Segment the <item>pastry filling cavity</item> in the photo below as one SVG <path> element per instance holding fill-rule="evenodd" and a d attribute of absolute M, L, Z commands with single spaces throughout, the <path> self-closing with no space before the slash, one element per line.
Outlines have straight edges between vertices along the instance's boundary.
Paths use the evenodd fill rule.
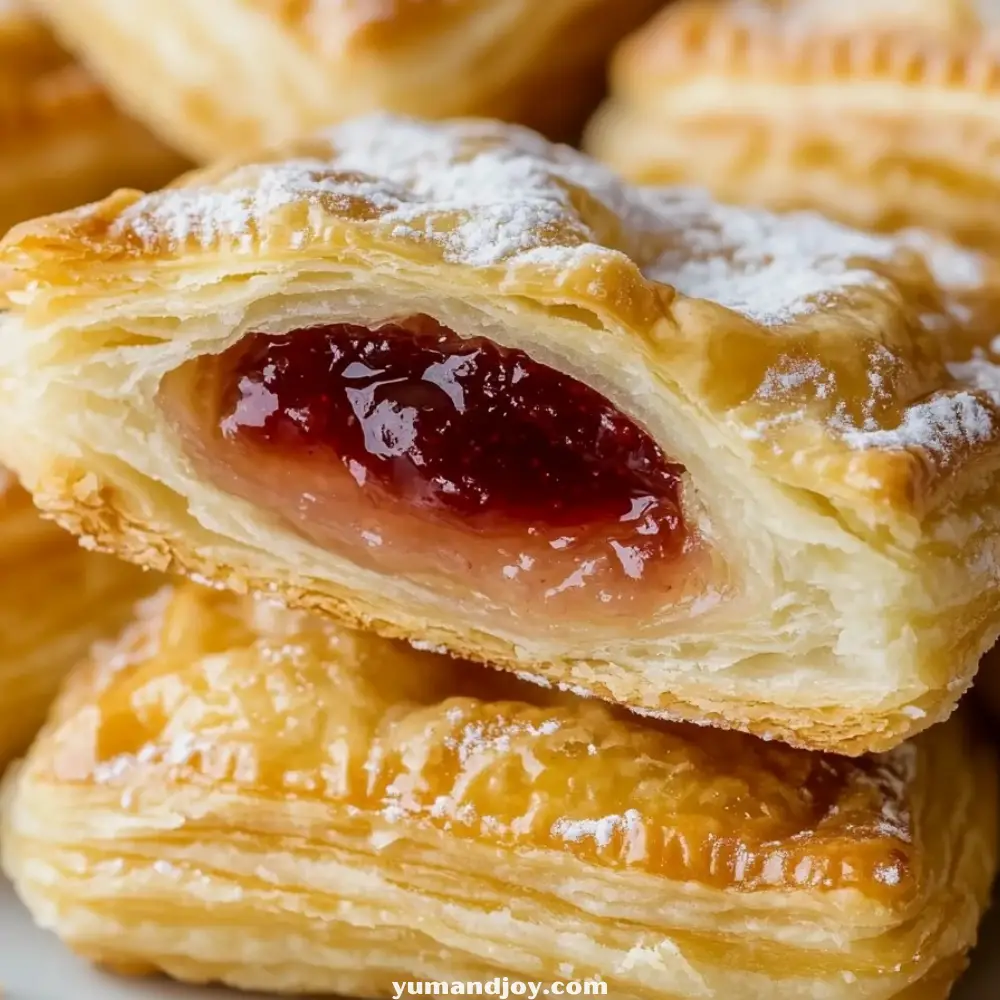
<path fill-rule="evenodd" d="M 457 601 L 475 600 L 537 622 L 540 610 L 585 624 L 651 612 L 684 596 L 697 544 L 682 507 L 682 467 L 668 458 L 645 431 L 592 388 L 517 351 L 481 338 L 465 339 L 427 317 L 419 316 L 372 328 L 343 324 L 309 327 L 278 336 L 253 332 L 222 354 L 197 358 L 166 378 L 160 397 L 200 470 L 223 489 L 283 517 L 312 542 L 383 574 L 425 581 Z"/>

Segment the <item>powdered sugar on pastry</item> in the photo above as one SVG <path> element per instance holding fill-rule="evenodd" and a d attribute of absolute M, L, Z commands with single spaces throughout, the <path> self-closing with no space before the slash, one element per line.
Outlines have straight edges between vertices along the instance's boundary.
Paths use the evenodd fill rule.
<path fill-rule="evenodd" d="M 985 280 L 983 259 L 913 230 L 891 238 L 861 233 L 808 212 L 784 214 L 719 204 L 699 190 L 637 187 L 624 182 L 579 152 L 550 144 L 530 131 L 484 122 L 433 124 L 378 114 L 335 127 L 302 144 L 309 156 L 242 166 L 223 177 L 141 198 L 113 223 L 119 237 L 154 245 L 224 248 L 266 259 L 270 241 L 291 241 L 293 250 L 306 250 L 313 239 L 326 240 L 330 224 L 341 217 L 388 240 L 435 245 L 444 261 L 472 267 L 540 267 L 564 272 L 591 254 L 606 260 L 621 253 L 638 265 L 647 278 L 673 287 L 686 296 L 716 302 L 767 328 L 783 327 L 825 309 L 857 288 L 898 301 L 900 288 L 884 274 L 888 263 L 912 269 L 916 252 L 946 294 L 977 288 Z M 768 370 L 753 400 L 772 409 L 738 431 L 748 440 L 761 439 L 777 425 L 795 425 L 803 402 L 820 403 L 828 428 L 855 450 L 921 448 L 943 461 L 959 446 L 974 446 L 991 438 L 995 419 L 987 398 L 969 391 L 938 395 L 904 410 L 899 426 L 889 430 L 879 412 L 895 394 L 892 386 L 900 361 L 892 349 L 873 343 L 868 362 L 869 395 L 852 411 L 836 400 L 837 374 L 815 360 L 807 365 L 790 355 Z M 971 390 L 978 388 L 977 374 L 960 371 L 954 374 Z M 948 315 L 934 315 L 930 320 L 950 329 Z"/>
<path fill-rule="evenodd" d="M 889 288 L 889 283 L 871 268 L 871 261 L 888 261 L 916 239 L 913 235 L 894 240 L 859 233 L 809 213 L 783 215 L 717 204 L 699 190 L 642 188 L 626 184 L 581 153 L 549 143 L 527 130 L 506 128 L 488 122 L 435 125 L 378 114 L 335 127 L 308 143 L 311 156 L 241 167 L 209 186 L 197 183 L 141 198 L 114 222 L 113 235 L 139 239 L 143 245 L 191 246 L 267 253 L 275 224 L 296 250 L 321 235 L 330 214 L 384 231 L 391 238 L 437 244 L 444 260 L 468 266 L 528 264 L 565 269 L 589 253 L 627 255 L 640 265 L 648 278 L 675 286 L 681 293 L 718 302 L 766 326 L 776 326 L 813 311 L 850 287 Z M 931 255 L 931 266 L 940 257 L 943 277 L 957 274 L 963 285 L 976 268 L 974 256 L 940 250 Z M 585 213 L 578 207 L 584 198 L 592 208 Z M 315 153 L 328 143 L 329 154 Z"/>
<path fill-rule="evenodd" d="M 971 387 L 984 391 L 996 404 L 1000 405 L 1000 366 L 988 359 L 983 351 L 979 351 L 968 361 L 957 363 L 952 363 L 947 366 L 950 374 L 958 381 Z"/>
<path fill-rule="evenodd" d="M 887 260 L 899 251 L 894 242 L 848 229 L 811 212 L 777 215 L 764 211 L 719 205 L 701 191 L 663 190 L 660 210 L 677 228 L 677 242 L 644 270 L 648 277 L 672 285 L 688 296 L 711 300 L 728 307 L 765 326 L 776 326 L 816 310 L 839 292 L 853 286 L 888 288 L 889 283 L 864 264 L 864 258 Z"/>
<path fill-rule="evenodd" d="M 949 396 L 938 396 L 908 408 L 899 427 L 892 430 L 870 431 L 847 431 L 843 437 L 851 447 L 861 449 L 877 448 L 902 450 L 911 447 L 918 447 L 944 456 L 958 445 L 972 445 L 990 440 L 994 430 L 994 415 L 980 399 L 968 392 L 960 392 Z"/>
<path fill-rule="evenodd" d="M 514 144 L 509 133 L 490 124 L 429 127 L 419 122 L 376 115 L 328 130 L 329 159 L 298 159 L 241 168 L 212 189 L 196 187 L 173 189 L 143 198 L 123 214 L 115 226 L 119 234 L 132 233 L 148 244 L 164 241 L 208 247 L 224 242 L 240 246 L 282 213 L 292 213 L 305 241 L 316 227 L 301 205 L 315 205 L 329 212 L 363 217 L 388 228 L 393 237 L 438 243 L 447 261 L 485 267 L 540 248 L 557 247 L 561 253 L 572 253 L 593 237 L 573 210 L 573 184 L 607 200 L 609 211 L 629 219 L 638 231 L 661 222 L 644 211 L 644 200 L 587 157 L 550 145 L 528 130 L 517 130 Z"/>

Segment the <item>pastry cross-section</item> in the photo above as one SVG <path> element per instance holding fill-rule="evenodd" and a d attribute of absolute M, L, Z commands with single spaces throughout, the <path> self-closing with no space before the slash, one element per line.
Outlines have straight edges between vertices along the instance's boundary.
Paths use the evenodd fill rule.
<path fill-rule="evenodd" d="M 0 341 L 1 415 L 13 430 L 0 447 L 42 507 L 93 544 L 157 569 L 177 568 L 234 589 L 276 593 L 286 602 L 659 715 L 706 722 L 853 753 L 890 746 L 948 714 L 1000 628 L 997 368 L 991 359 L 998 289 L 992 264 L 912 231 L 894 239 L 871 237 L 806 214 L 783 216 L 722 206 L 695 192 L 633 188 L 582 155 L 513 126 L 471 121 L 434 125 L 383 116 L 358 120 L 242 164 L 218 166 L 153 195 L 121 192 L 100 204 L 16 228 L 0 248 L 0 262 L 13 273 Z"/>
<path fill-rule="evenodd" d="M 65 674 L 80 661 L 94 641 L 114 635 L 132 616 L 134 604 L 162 585 L 162 579 L 107 556 L 85 552 L 73 536 L 40 518 L 29 497 L 9 473 L 0 470 L 0 769 L 26 748 L 39 728 Z"/>
<path fill-rule="evenodd" d="M 200 162 L 286 139 L 355 115 L 383 110 L 435 119 L 476 114 L 521 122 L 560 139 L 576 138 L 605 92 L 606 61 L 614 45 L 658 10 L 663 0 L 234 0 L 43 0 L 38 3 L 68 46 L 85 58 L 116 96 L 162 136 Z"/>
<path fill-rule="evenodd" d="M 116 108 L 99 85 L 59 47 L 26 2 L 15 0 L 0 1 L 0 227 L 1 233 L 15 222 L 99 198 L 124 185 L 159 185 L 167 182 L 186 167 L 183 159 L 160 143 Z"/>
<path fill-rule="evenodd" d="M 609 996 L 656 998 L 760 997 L 865 1000 L 944 997 L 973 941 L 995 866 L 996 808 L 994 751 L 958 717 L 887 753 L 858 758 L 816 754 L 736 733 L 644 720 L 619 709 L 248 599 L 192 587 L 158 594 L 124 636 L 74 673 L 28 759 L 6 782 L 3 798 L 3 865 L 36 919 L 85 956 L 120 970 L 278 992 L 372 996 L 394 995 L 397 981 L 603 980 Z"/>
<path fill-rule="evenodd" d="M 812 0 L 684 0 L 668 7 L 618 49 L 613 62 L 611 95 L 588 128 L 587 148 L 627 176 L 648 183 L 698 183 L 725 200 L 780 209 L 817 208 L 848 223 L 871 229 L 893 230 L 913 224 L 931 227 L 971 246 L 994 249 L 1000 244 L 1000 228 L 992 212 L 1000 190 L 999 132 L 994 111 L 1000 92 L 1000 6 L 972 0 L 898 0 L 864 3 Z"/>

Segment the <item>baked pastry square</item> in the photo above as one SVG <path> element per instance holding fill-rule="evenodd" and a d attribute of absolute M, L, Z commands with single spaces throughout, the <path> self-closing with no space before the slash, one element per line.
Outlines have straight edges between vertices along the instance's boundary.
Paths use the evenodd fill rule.
<path fill-rule="evenodd" d="M 0 262 L 14 271 L 10 313 L 0 327 L 0 416 L 12 430 L 0 447 L 45 510 L 93 544 L 157 569 L 180 569 L 228 587 L 277 593 L 286 602 L 658 714 L 739 728 L 808 746 L 854 753 L 892 745 L 949 713 L 1000 627 L 997 370 L 990 358 L 998 299 L 989 264 L 913 233 L 898 241 L 866 236 L 807 215 L 780 217 L 717 205 L 695 193 L 630 187 L 582 155 L 512 126 L 471 121 L 436 126 L 382 116 L 356 121 L 242 165 L 213 168 L 158 194 L 119 193 L 101 204 L 16 228 L 0 248 Z"/>
<path fill-rule="evenodd" d="M 134 627 L 71 677 L 44 733 L 4 789 L 2 864 L 38 921 L 86 957 L 133 974 L 161 970 L 181 979 L 270 991 L 369 996 L 395 995 L 394 980 L 603 979 L 609 996 L 656 998 L 753 997 L 851 1000 L 943 998 L 965 963 L 995 868 L 996 770 L 993 750 L 955 718 L 891 752 L 856 759 L 809 753 L 735 733 L 642 720 L 627 712 L 257 602 L 192 586 L 155 597 Z"/>
<path fill-rule="evenodd" d="M 198 161 L 211 161 L 239 150 L 275 143 L 359 114 L 383 110 L 435 119 L 471 114 L 522 122 L 560 139 L 575 139 L 605 92 L 607 58 L 615 44 L 659 9 L 663 0 L 333 0 L 212 0 L 42 0 L 38 3 L 69 46 L 79 52 L 126 105 L 171 143 Z"/>
<path fill-rule="evenodd" d="M 145 129 L 121 114 L 97 83 L 57 45 L 27 5 L 19 0 L 1 0 L 0 11 L 0 232 L 5 231 L 12 223 L 105 196 L 118 186 L 164 184 L 186 168 L 183 159 L 153 138 Z"/>
<path fill-rule="evenodd" d="M 1000 91 L 1000 6 L 973 0 L 899 0 L 859 3 L 836 0 L 686 0 L 671 6 L 618 50 L 613 64 L 612 95 L 588 130 L 587 147 L 630 178 L 655 183 L 699 183 L 725 200 L 783 209 L 810 207 L 864 228 L 891 230 L 914 224 L 931 227 L 969 244 L 994 249 L 1000 244 L 1000 227 L 992 210 L 1000 193 L 1000 163 L 995 152 L 1000 135 L 994 110 Z"/>
<path fill-rule="evenodd" d="M 28 495 L 8 473 L 0 473 L 0 720 L 0 769 L 25 749 L 41 725 L 64 676 L 86 654 L 92 642 L 115 634 L 132 618 L 134 604 L 162 585 L 161 579 L 106 556 L 84 552 L 76 538 L 38 516 Z"/>

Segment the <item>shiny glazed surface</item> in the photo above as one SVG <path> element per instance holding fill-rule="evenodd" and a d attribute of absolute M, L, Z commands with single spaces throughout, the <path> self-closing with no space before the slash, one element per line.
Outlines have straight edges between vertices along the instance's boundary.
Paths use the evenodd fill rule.
<path fill-rule="evenodd" d="M 262 800 L 323 804 L 317 835 L 332 828 L 405 830 L 408 837 L 445 836 L 498 847 L 549 851 L 599 866 L 747 892 L 780 888 L 829 890 L 850 887 L 889 903 L 903 904 L 919 890 L 920 856 L 910 807 L 918 753 L 911 744 L 886 754 L 855 759 L 805 752 L 735 733 L 648 721 L 599 703 L 549 691 L 492 671 L 230 595 L 190 586 L 164 592 L 146 608 L 146 619 L 74 681 L 56 716 L 44 759 L 33 764 L 61 783 L 101 786 L 120 794 L 123 809 L 140 812 L 152 789 L 198 787 Z"/>
<path fill-rule="evenodd" d="M 310 540 L 377 570 L 414 575 L 433 573 L 452 578 L 455 595 L 465 596 L 472 585 L 480 601 L 531 621 L 539 610 L 591 622 L 648 614 L 699 589 L 696 532 L 685 522 L 681 496 L 683 467 L 669 461 L 649 435 L 594 390 L 522 353 L 481 338 L 463 339 L 427 317 L 419 316 L 375 329 L 346 325 L 315 327 L 279 336 L 251 334 L 220 356 L 199 359 L 167 377 L 160 397 L 187 439 L 188 450 L 219 486 L 283 516 Z"/>

